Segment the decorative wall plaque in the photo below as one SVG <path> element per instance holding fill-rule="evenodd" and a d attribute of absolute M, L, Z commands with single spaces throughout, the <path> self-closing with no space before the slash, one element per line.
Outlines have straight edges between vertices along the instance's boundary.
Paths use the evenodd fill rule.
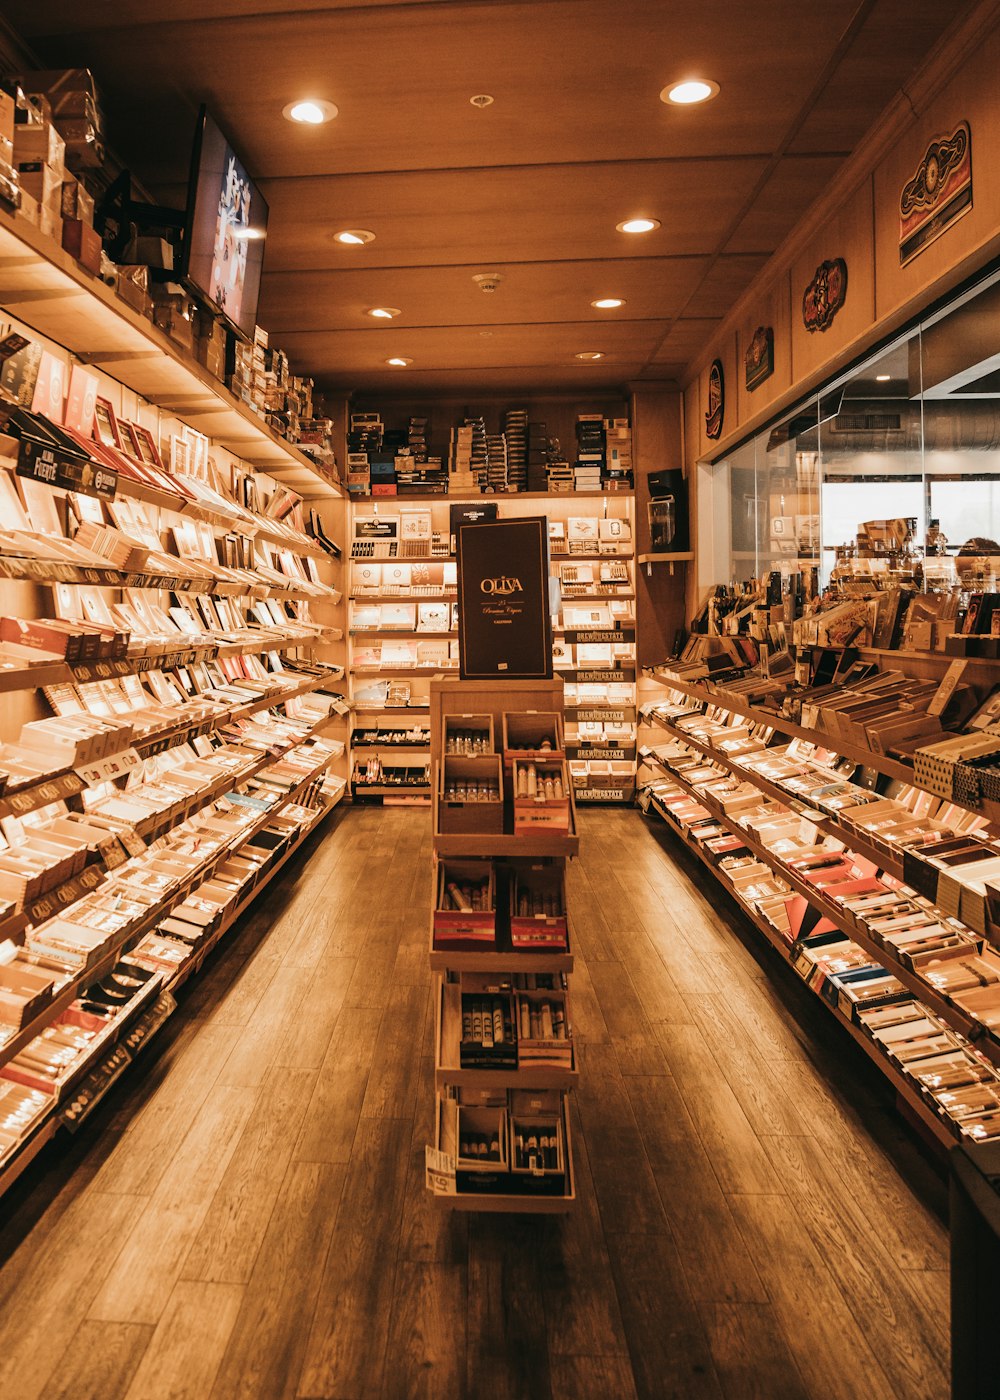
<path fill-rule="evenodd" d="M 718 439 L 721 435 L 724 417 L 725 405 L 724 372 L 721 360 L 717 359 L 712 363 L 709 373 L 708 398 L 708 408 L 705 416 L 706 434 L 709 439 Z"/>
<path fill-rule="evenodd" d="M 971 132 L 968 122 L 962 122 L 950 136 L 938 136 L 931 141 L 913 176 L 904 184 L 899 201 L 899 241 L 901 266 L 906 264 L 971 208 L 973 203 L 971 145 Z"/>
<path fill-rule="evenodd" d="M 772 327 L 758 326 L 745 353 L 745 383 L 747 391 L 753 391 L 774 372 L 774 333 Z"/>
<path fill-rule="evenodd" d="M 846 299 L 848 280 L 847 264 L 842 257 L 822 262 L 817 268 L 813 278 L 803 294 L 802 315 L 804 326 L 808 332 L 824 332 L 829 328 Z"/>

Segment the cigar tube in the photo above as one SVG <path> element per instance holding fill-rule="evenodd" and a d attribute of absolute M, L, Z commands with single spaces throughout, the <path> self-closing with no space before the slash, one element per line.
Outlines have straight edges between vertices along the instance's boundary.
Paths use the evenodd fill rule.
<path fill-rule="evenodd" d="M 521 999 L 520 1004 L 520 1023 L 519 1032 L 522 1039 L 529 1039 L 531 1034 L 530 1019 L 530 1010 L 527 1001 Z"/>
<path fill-rule="evenodd" d="M 473 1003 L 472 1014 L 472 1039 L 476 1042 L 483 1042 L 483 1017 L 481 1004 L 477 1001 Z"/>
<path fill-rule="evenodd" d="M 537 773 L 534 763 L 527 765 L 527 790 L 525 795 L 530 798 L 535 798 L 537 795 Z"/>
<path fill-rule="evenodd" d="M 483 1033 L 482 1037 L 484 1048 L 492 1049 L 494 1045 L 493 1024 L 494 1026 L 492 1011 L 488 1002 L 483 1005 L 482 1018 Z"/>
<path fill-rule="evenodd" d="M 523 798 L 527 796 L 527 773 L 523 764 L 518 764 L 515 793 L 516 797 Z"/>
<path fill-rule="evenodd" d="M 527 1155 L 527 1165 L 532 1170 L 537 1170 L 541 1163 L 538 1148 L 538 1139 L 535 1133 L 530 1131 L 525 1144 Z"/>
<path fill-rule="evenodd" d="M 471 912 L 472 906 L 457 883 L 452 882 L 447 885 L 447 891 L 451 898 L 456 909 L 465 912 Z"/>
<path fill-rule="evenodd" d="M 530 1009 L 530 1026 L 531 1038 L 536 1040 L 541 1038 L 541 1016 L 537 1007 L 532 1005 Z"/>
<path fill-rule="evenodd" d="M 514 1139 L 514 1152 L 515 1164 L 522 1167 L 524 1163 L 524 1140 L 521 1132 L 517 1132 Z"/>
<path fill-rule="evenodd" d="M 463 1028 L 462 1030 L 463 1040 L 469 1041 L 475 1038 L 474 1034 L 473 1015 L 471 1009 L 463 1008 L 462 1017 Z"/>
<path fill-rule="evenodd" d="M 490 1138 L 489 1149 L 489 1156 L 492 1160 L 499 1161 L 500 1157 L 499 1138 L 495 1132 Z"/>
<path fill-rule="evenodd" d="M 565 1013 L 561 1005 L 557 1004 L 553 1008 L 552 1015 L 553 1037 L 557 1039 L 566 1039 Z"/>
<path fill-rule="evenodd" d="M 527 893 L 521 891 L 519 897 L 518 908 L 520 917 L 528 916 L 533 912 L 529 907 L 529 899 Z"/>
<path fill-rule="evenodd" d="M 549 1040 L 554 1038 L 553 1021 L 551 1004 L 547 1001 L 543 1001 L 540 1009 L 541 1035 L 543 1039 Z"/>
<path fill-rule="evenodd" d="M 561 775 L 557 772 L 554 776 L 553 780 L 554 792 L 554 796 L 556 800 L 561 800 L 564 796 L 564 790 Z"/>
<path fill-rule="evenodd" d="M 543 782 L 542 795 L 545 801 L 549 801 L 553 800 L 554 794 L 554 785 L 551 775 L 546 774 Z"/>
<path fill-rule="evenodd" d="M 505 1038 L 504 1033 L 504 1020 L 502 1003 L 498 1001 L 494 1002 L 492 1017 L 493 1023 L 493 1034 L 494 1042 L 499 1045 L 503 1043 Z"/>

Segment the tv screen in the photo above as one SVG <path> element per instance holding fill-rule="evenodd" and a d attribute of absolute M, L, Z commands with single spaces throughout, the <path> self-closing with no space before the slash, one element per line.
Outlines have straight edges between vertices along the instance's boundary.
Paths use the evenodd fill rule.
<path fill-rule="evenodd" d="M 185 273 L 192 286 L 238 330 L 252 339 L 255 326 L 268 218 L 268 205 L 216 123 L 202 106 L 199 117 L 190 182 L 185 243 Z"/>

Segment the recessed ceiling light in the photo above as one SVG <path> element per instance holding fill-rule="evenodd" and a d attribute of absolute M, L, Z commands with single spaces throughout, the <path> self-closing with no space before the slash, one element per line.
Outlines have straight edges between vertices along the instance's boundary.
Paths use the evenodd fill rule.
<path fill-rule="evenodd" d="M 604 352 L 592 351 L 586 352 L 576 352 L 575 358 L 586 361 L 595 361 L 604 358 Z"/>
<path fill-rule="evenodd" d="M 372 242 L 375 238 L 375 234 L 369 230 L 359 229 L 351 229 L 341 231 L 335 234 L 335 240 L 345 245 L 363 245 Z"/>
<path fill-rule="evenodd" d="M 614 309 L 619 308 L 625 305 L 624 299 L 613 297 L 607 297 L 594 300 L 591 302 L 591 306 L 596 309 Z"/>
<path fill-rule="evenodd" d="M 640 234 L 654 230 L 660 226 L 659 220 L 642 217 L 636 217 L 619 222 L 616 226 L 619 231 L 632 234 Z"/>
<path fill-rule="evenodd" d="M 311 125 L 318 125 L 323 124 L 337 117 L 339 109 L 333 104 L 324 100 L 314 99 L 304 99 L 287 104 L 283 109 L 283 114 L 287 120 L 300 124 Z"/>
<path fill-rule="evenodd" d="M 691 79 L 666 86 L 660 93 L 660 101 L 677 105 L 690 105 L 702 103 L 717 95 L 720 89 L 718 84 L 713 81 L 705 79 Z"/>
<path fill-rule="evenodd" d="M 367 310 L 365 314 L 372 318 L 381 319 L 393 319 L 401 314 L 400 309 L 391 307 L 375 307 Z"/>
<path fill-rule="evenodd" d="M 393 357 L 386 360 L 386 364 L 392 367 L 406 367 L 412 364 L 412 359 L 405 357 Z"/>
<path fill-rule="evenodd" d="M 875 376 L 877 382 L 886 382 L 890 381 L 891 377 L 889 374 L 879 374 Z"/>
<path fill-rule="evenodd" d="M 486 94 L 473 95 L 469 100 L 471 105 L 481 109 L 493 104 L 495 100 L 493 96 Z"/>

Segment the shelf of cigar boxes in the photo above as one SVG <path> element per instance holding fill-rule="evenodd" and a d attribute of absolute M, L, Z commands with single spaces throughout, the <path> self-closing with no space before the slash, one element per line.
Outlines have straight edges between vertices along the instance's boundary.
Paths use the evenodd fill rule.
<path fill-rule="evenodd" d="M 0 255 L 4 268 L 3 305 L 7 313 L 77 356 L 84 364 L 92 364 L 167 413 L 173 413 L 235 454 L 310 497 L 340 498 L 341 487 L 295 446 L 276 435 L 265 422 L 148 319 L 137 312 L 27 220 L 0 210 Z"/>
<path fill-rule="evenodd" d="M 853 967 L 842 942 L 827 943 L 820 932 L 813 947 L 804 939 L 799 947 L 790 940 L 778 893 L 761 905 L 772 915 L 762 912 L 740 884 L 724 878 L 717 864 L 673 816 L 669 783 L 647 783 L 640 798 L 644 810 L 655 810 L 685 847 L 722 883 L 741 910 L 774 949 L 795 970 L 831 1014 L 887 1077 L 897 1094 L 939 1144 L 950 1148 L 963 1133 L 957 1119 L 950 1119 L 947 1110 L 957 1092 L 993 1082 L 995 1070 L 972 1043 L 952 1032 L 946 1046 L 934 1045 L 926 1057 L 917 1053 L 910 1064 L 910 1053 L 920 1045 L 902 1029 L 919 1024 L 917 1035 L 938 1034 L 932 1013 L 895 984 L 891 972 L 880 975 L 876 965 Z M 979 1120 L 971 1121 L 969 1137 L 981 1137 Z M 843 956 L 847 971 L 838 973 L 838 958 Z M 987 1098 L 985 1112 L 992 1113 L 992 1105 Z M 893 1044 L 893 1032 L 898 1036 L 898 1046 Z M 877 1014 L 882 1009 L 886 1014 L 881 1020 Z"/>
<path fill-rule="evenodd" d="M 26 455 L 26 446 L 38 451 L 36 430 L 23 422 L 21 437 L 0 436 L 0 507 L 0 578 L 48 583 L 64 582 L 116 588 L 128 587 L 233 596 L 340 599 L 338 593 L 320 580 L 316 561 L 336 548 L 331 543 L 321 548 L 298 530 L 259 529 L 261 521 L 206 482 L 198 482 L 199 492 L 219 502 L 213 520 L 180 513 L 171 503 L 137 499 L 121 488 L 124 478 L 108 473 L 109 491 L 101 496 L 56 485 L 33 476 L 35 458 Z M 303 520 L 301 501 L 279 486 L 271 498 L 286 501 L 293 516 Z M 6 408 L 0 412 L 26 419 L 25 410 Z M 246 486 L 249 475 L 234 470 L 234 475 Z"/>
<path fill-rule="evenodd" d="M 142 760 L 227 728 L 277 704 L 292 705 L 312 692 L 335 683 L 342 675 L 342 667 L 325 667 L 309 672 L 293 669 L 267 672 L 257 657 L 234 658 L 214 670 L 190 658 L 175 664 L 204 688 L 186 699 L 178 677 L 166 674 L 167 668 L 147 673 L 148 691 L 137 676 L 85 683 L 53 682 L 42 688 L 56 714 L 56 721 L 33 721 L 23 725 L 19 741 L 0 748 L 0 817 L 22 817 L 52 802 L 69 800 L 96 784 L 124 778 L 139 767 Z M 99 750 L 96 746 L 83 758 L 80 744 L 73 742 L 93 716 L 95 732 L 105 730 Z M 109 732 L 105 719 L 116 714 L 129 718 Z"/>
<path fill-rule="evenodd" d="M 1000 822 L 1000 732 L 999 663 L 953 657 L 932 676 L 910 675 L 909 652 L 823 646 L 779 653 L 768 658 L 769 675 L 748 666 L 745 655 L 737 665 L 728 651 L 716 653 L 720 669 L 671 661 L 650 673 L 650 678 L 696 700 L 722 705 L 749 721 L 770 726 L 790 738 L 827 745 L 844 759 L 885 779 L 909 783 L 995 822 Z M 697 642 L 725 643 L 734 639 L 700 637 Z"/>
<path fill-rule="evenodd" d="M 29 926 L 22 944 L 0 944 L 0 1190 L 5 1189 L 59 1125 L 78 1126 L 174 1008 L 172 993 L 194 972 L 247 906 L 342 797 L 345 784 L 327 776 L 336 748 L 310 736 L 311 728 L 302 725 L 264 763 L 245 767 L 210 807 L 193 812 L 149 848 L 136 838 L 132 822 L 95 810 L 75 819 L 70 813 L 46 828 L 51 845 L 102 852 L 106 872 L 88 893 L 55 916 Z"/>
<path fill-rule="evenodd" d="M 512 1088 L 505 1090 L 487 1087 L 480 1090 L 464 1087 L 439 1091 L 436 1106 L 436 1147 L 427 1151 L 427 1184 L 435 1196 L 453 1209 L 527 1214 L 560 1213 L 571 1209 L 577 1195 L 572 1160 L 572 1139 L 567 1094 L 554 1089 Z"/>
<path fill-rule="evenodd" d="M 741 782 L 685 744 L 678 743 L 647 752 L 646 758 L 668 774 L 667 784 L 652 785 L 658 811 L 695 846 L 718 878 L 782 936 L 795 966 L 862 1028 L 893 1020 L 889 1008 L 916 1003 L 936 1029 L 926 1054 L 944 1053 L 956 1045 L 972 1048 L 988 1082 L 996 1084 L 996 1132 L 1000 1134 L 1000 957 L 968 926 L 917 889 L 891 877 L 842 842 L 825 840 L 807 816 Z"/>

